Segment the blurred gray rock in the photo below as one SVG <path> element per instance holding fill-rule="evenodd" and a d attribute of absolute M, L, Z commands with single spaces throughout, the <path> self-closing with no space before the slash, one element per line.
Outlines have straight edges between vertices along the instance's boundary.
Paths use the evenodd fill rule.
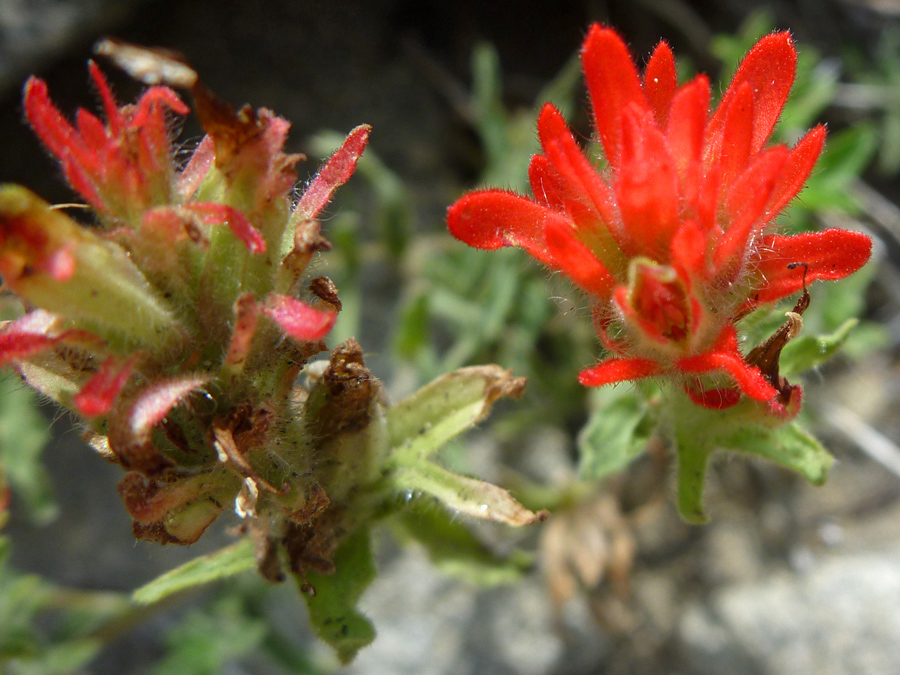
<path fill-rule="evenodd" d="M 361 652 L 354 663 L 343 672 L 349 675 L 384 673 L 396 675 L 535 675 L 596 672 L 597 665 L 605 657 L 608 646 L 599 637 L 585 612 L 578 621 L 584 631 L 567 631 L 565 641 L 554 629 L 544 586 L 532 580 L 520 584 L 489 589 L 478 589 L 469 584 L 450 578 L 436 569 L 419 549 L 409 548 L 381 566 L 379 577 L 361 600 L 361 608 L 377 627 L 378 637 L 373 644 Z"/>
<path fill-rule="evenodd" d="M 883 675 L 900 671 L 900 551 L 848 554 L 815 561 L 810 569 L 794 574 L 784 573 L 758 582 L 731 586 L 713 594 L 707 603 L 690 607 L 684 615 L 679 630 L 681 647 L 691 672 L 697 674 L 735 672 L 765 675 L 794 675 L 798 673 L 815 673 L 819 675 Z"/>

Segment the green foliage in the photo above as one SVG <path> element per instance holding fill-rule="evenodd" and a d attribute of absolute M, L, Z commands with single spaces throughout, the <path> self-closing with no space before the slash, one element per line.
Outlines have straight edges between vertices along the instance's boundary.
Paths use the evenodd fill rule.
<path fill-rule="evenodd" d="M 667 422 L 675 441 L 678 462 L 677 471 L 677 505 L 682 516 L 688 523 L 701 524 L 708 520 L 702 504 L 706 473 L 710 457 L 716 450 L 730 450 L 752 454 L 774 462 L 798 473 L 815 485 L 823 483 L 834 460 L 816 439 L 794 422 L 775 427 L 760 423 L 760 403 L 744 400 L 734 407 L 724 410 L 708 410 L 695 405 L 681 392 L 669 391 L 668 396 L 672 404 Z M 840 340 L 839 335 L 832 338 L 827 349 Z"/>
<path fill-rule="evenodd" d="M 572 376 L 594 349 L 596 338 L 585 317 L 562 316 L 554 301 L 562 293 L 577 300 L 578 294 L 566 286 L 548 282 L 547 275 L 518 249 L 486 252 L 438 241 L 429 246 L 425 246 L 407 261 L 413 277 L 397 323 L 393 349 L 402 359 L 414 362 L 421 382 L 466 365 L 496 362 L 529 379 L 529 394 L 543 404 L 514 421 L 520 432 L 543 421 L 564 425 L 581 414 L 584 392 Z M 534 127 L 536 110 L 550 100 L 567 115 L 575 109 L 575 92 L 581 80 L 579 61 L 574 56 L 537 96 L 534 109 L 508 110 L 503 104 L 500 64 L 494 48 L 483 44 L 475 50 L 472 60 L 473 91 L 470 103 L 473 127 L 480 139 L 485 161 L 481 182 L 524 192 L 527 188 L 527 167 L 531 156 L 539 149 Z M 565 299 L 562 303 L 576 307 L 576 303 Z"/>
<path fill-rule="evenodd" d="M 844 345 L 852 330 L 859 322 L 855 319 L 849 319 L 833 333 L 828 335 L 808 336 L 804 335 L 794 339 L 786 346 L 781 355 L 780 370 L 783 377 L 815 368 L 829 359 Z"/>
<path fill-rule="evenodd" d="M 532 556 L 516 550 L 508 557 L 501 556 L 490 550 L 465 524 L 458 520 L 451 520 L 444 511 L 425 500 L 416 499 L 408 503 L 403 510 L 391 519 L 392 531 L 402 540 L 415 541 L 424 546 L 432 562 L 446 574 L 486 587 L 511 583 L 520 579 L 533 563 Z"/>
<path fill-rule="evenodd" d="M 8 539 L 0 537 L 0 661 L 0 671 L 6 675 L 53 675 L 73 672 L 88 663 L 99 651 L 107 638 L 115 632 L 109 630 L 131 611 L 128 600 L 123 594 L 74 591 L 60 588 L 32 574 L 23 574 L 14 570 L 9 562 L 10 544 Z"/>
<path fill-rule="evenodd" d="M 900 55 L 900 32 L 894 26 L 881 32 L 879 40 L 874 50 L 874 57 L 869 55 L 868 51 L 847 49 L 842 56 L 845 67 L 854 83 L 843 87 L 840 103 L 858 115 L 875 118 L 878 126 L 877 134 L 879 139 L 877 168 L 882 174 L 891 175 L 900 170 Z"/>
<path fill-rule="evenodd" d="M 267 625 L 258 618 L 248 616 L 241 599 L 233 595 L 227 595 L 216 600 L 206 610 L 192 610 L 169 631 L 166 638 L 167 654 L 151 671 L 156 675 L 217 675 L 223 672 L 227 664 L 250 654 L 260 647 L 267 632 Z"/>
<path fill-rule="evenodd" d="M 0 375 L 0 491 L 2 491 L 4 473 L 15 494 L 19 497 L 30 515 L 36 522 L 45 523 L 54 518 L 58 510 L 51 492 L 49 477 L 41 463 L 41 454 L 50 437 L 47 422 L 35 407 L 36 394 L 24 385 L 19 378 L 13 375 Z"/>
<path fill-rule="evenodd" d="M 297 583 L 306 600 L 312 625 L 318 636 L 334 648 L 342 664 L 346 664 L 353 660 L 359 650 L 371 643 L 375 637 L 375 630 L 371 622 L 355 608 L 363 592 L 375 578 L 375 569 L 368 530 L 360 529 L 344 542 L 335 555 L 334 562 L 336 569 L 334 574 L 307 573 L 305 577 L 296 577 Z"/>
<path fill-rule="evenodd" d="M 579 472 L 581 479 L 596 480 L 625 469 L 632 461 L 643 453 L 650 437 L 656 430 L 658 420 L 645 392 L 635 386 L 623 385 L 593 390 L 591 397 L 594 406 L 590 417 L 578 436 Z"/>
<path fill-rule="evenodd" d="M 819 442 L 796 423 L 793 422 L 773 430 L 750 427 L 743 428 L 721 440 L 721 445 L 737 450 L 750 453 L 772 460 L 800 474 L 814 485 L 821 485 L 827 477 L 828 470 L 835 461 Z"/>

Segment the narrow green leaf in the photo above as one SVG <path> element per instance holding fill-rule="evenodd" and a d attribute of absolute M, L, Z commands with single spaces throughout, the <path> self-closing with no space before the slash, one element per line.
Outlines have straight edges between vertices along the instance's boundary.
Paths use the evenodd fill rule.
<path fill-rule="evenodd" d="M 373 581 L 376 573 L 371 551 L 369 533 L 364 527 L 351 535 L 336 552 L 334 557 L 335 573 L 330 575 L 308 572 L 305 579 L 298 575 L 294 577 L 308 605 L 311 624 L 319 637 L 334 648 L 342 664 L 348 664 L 354 659 L 359 650 L 371 643 L 375 637 L 375 630 L 371 622 L 357 610 L 356 605 L 363 592 Z M 303 592 L 307 583 L 314 589 L 314 593 Z"/>
<path fill-rule="evenodd" d="M 236 575 L 254 568 L 255 564 L 252 540 L 247 538 L 211 554 L 197 558 L 166 573 L 134 591 L 133 601 L 143 604 L 151 604 L 181 590 Z"/>
<path fill-rule="evenodd" d="M 414 539 L 425 547 L 432 562 L 446 574 L 487 587 L 516 582 L 531 566 L 533 557 L 521 552 L 515 552 L 507 558 L 499 556 L 489 549 L 460 520 L 455 520 L 447 512 L 421 500 L 416 500 L 390 520 L 396 532 L 402 537 Z"/>
<path fill-rule="evenodd" d="M 592 414 L 588 422 L 579 434 L 577 441 L 580 455 L 579 470 L 580 477 L 587 480 L 595 480 L 623 469 L 643 451 L 653 430 L 653 424 L 649 417 L 647 400 L 634 390 L 621 393 L 611 389 L 600 394 L 607 398 Z"/>
<path fill-rule="evenodd" d="M 526 508 L 511 496 L 506 490 L 489 483 L 455 474 L 431 462 L 423 461 L 416 464 L 399 467 L 392 473 L 392 479 L 395 489 L 402 491 L 422 492 L 433 496 L 449 508 L 469 516 L 515 526 L 525 526 L 544 520 L 547 514 L 543 512 L 534 513 Z"/>
<path fill-rule="evenodd" d="M 524 384 L 523 380 L 512 377 L 510 373 L 497 366 L 481 366 L 462 369 L 444 376 L 425 386 L 410 397 L 391 407 L 387 412 L 389 442 L 394 451 L 395 463 L 400 464 L 410 461 L 414 462 L 432 456 L 448 441 L 469 428 L 485 416 L 496 399 L 505 395 L 517 397 L 522 391 Z"/>
<path fill-rule="evenodd" d="M 839 328 L 829 335 L 813 336 L 802 335 L 788 343 L 782 352 L 780 364 L 781 373 L 785 376 L 815 368 L 832 357 L 847 339 L 851 331 L 858 323 L 858 319 L 848 319 Z"/>
<path fill-rule="evenodd" d="M 729 448 L 758 455 L 776 462 L 803 475 L 811 483 L 817 485 L 824 483 L 829 469 L 835 460 L 815 438 L 799 427 L 794 421 L 776 429 L 754 428 L 741 429 L 722 443 Z"/>

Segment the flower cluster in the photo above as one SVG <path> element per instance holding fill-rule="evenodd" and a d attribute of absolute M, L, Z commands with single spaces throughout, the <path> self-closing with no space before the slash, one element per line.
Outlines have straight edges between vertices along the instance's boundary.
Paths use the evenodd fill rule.
<path fill-rule="evenodd" d="M 315 252 L 329 247 L 315 219 L 336 188 L 350 177 L 367 142 L 369 127 L 356 128 L 292 206 L 298 156 L 282 152 L 290 124 L 267 110 L 233 109 L 198 83 L 190 89 L 206 135 L 184 167 L 175 163 L 169 117 L 190 112 L 172 88 L 151 86 L 134 105 L 118 106 L 100 69 L 92 62 L 89 71 L 102 101 L 106 121 L 82 109 L 70 124 L 50 100 L 45 82 L 33 77 L 24 88 L 26 118 L 49 151 L 58 159 L 71 186 L 92 207 L 96 222 L 88 227 L 18 185 L 0 187 L 0 269 L 5 287 L 20 296 L 28 312 L 0 327 L 0 365 L 12 365 L 31 386 L 86 418 L 93 446 L 129 471 L 119 486 L 139 538 L 181 544 L 194 542 L 219 513 L 235 504 L 243 516 L 254 516 L 282 542 L 285 526 L 295 532 L 291 562 L 298 568 L 325 564 L 339 539 L 327 533 L 319 544 L 310 523 L 329 506 L 329 492 L 346 493 L 348 488 L 318 472 L 307 439 L 325 423 L 339 428 L 346 413 L 340 402 L 350 396 L 355 416 L 364 415 L 377 394 L 368 377 L 354 342 L 335 352 L 325 376 L 332 413 L 307 418 L 295 381 L 305 362 L 320 351 L 341 307 L 333 284 L 324 276 L 307 283 L 305 269 Z M 364 451 L 353 461 L 365 463 Z"/>
<path fill-rule="evenodd" d="M 801 391 L 777 375 L 777 352 L 799 327 L 802 301 L 777 342 L 744 356 L 740 351 L 736 323 L 756 308 L 803 291 L 811 281 L 840 279 L 859 269 L 870 257 L 871 240 L 858 232 L 831 230 L 787 236 L 772 231 L 775 217 L 801 189 L 822 150 L 826 129 L 816 126 L 793 147 L 765 146 L 792 87 L 797 56 L 788 33 L 775 33 L 761 39 L 746 56 L 715 111 L 710 113 L 710 83 L 703 74 L 678 87 L 673 53 L 664 41 L 653 51 L 641 78 L 621 37 L 612 29 L 593 25 L 580 52 L 597 134 L 604 152 L 595 162 L 584 155 L 558 110 L 547 103 L 537 122 L 542 154 L 534 155 L 528 172 L 534 198 L 494 189 L 467 193 L 448 210 L 449 232 L 470 246 L 486 249 L 518 245 L 553 270 L 560 270 L 591 296 L 598 335 L 611 356 L 580 373 L 583 385 L 596 386 L 649 377 L 667 377 L 681 385 L 696 404 L 715 409 L 731 407 L 745 396 L 762 404 L 766 413 L 784 421 L 799 411 Z"/>

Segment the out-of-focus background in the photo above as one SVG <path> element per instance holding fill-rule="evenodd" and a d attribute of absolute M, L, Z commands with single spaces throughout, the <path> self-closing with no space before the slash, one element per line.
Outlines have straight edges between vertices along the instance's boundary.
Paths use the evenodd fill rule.
<path fill-rule="evenodd" d="M 798 127 L 828 122 L 831 153 L 790 218 L 809 227 L 838 226 L 865 230 L 877 239 L 872 267 L 843 291 L 812 291 L 823 331 L 858 311 L 863 320 L 840 358 L 806 377 L 807 423 L 839 459 L 825 487 L 815 488 L 779 468 L 731 455 L 717 462 L 707 490 L 711 524 L 689 528 L 674 515 L 662 446 L 621 474 L 579 484 L 548 523 L 524 534 L 484 528 L 481 535 L 500 551 L 516 546 L 535 555 L 534 569 L 514 584 L 477 585 L 433 565 L 422 551 L 383 533 L 377 541 L 381 574 L 361 603 L 380 635 L 345 672 L 359 674 L 451 675 L 621 673 L 900 673 L 900 381 L 897 363 L 900 327 L 900 3 L 896 0 L 797 0 L 755 4 L 733 0 L 535 1 L 347 0 L 330 3 L 301 0 L 0 0 L 0 181 L 26 184 L 50 202 L 68 202 L 73 196 L 23 121 L 19 94 L 28 74 L 43 76 L 62 111 L 97 107 L 85 69 L 94 41 L 105 35 L 183 52 L 211 89 L 232 103 L 269 107 L 293 123 L 289 150 L 306 152 L 300 178 L 310 177 L 341 136 L 362 122 L 374 127 L 367 161 L 330 209 L 323 228 L 337 246 L 316 268 L 336 280 L 346 307 L 333 339 L 357 335 L 372 369 L 395 398 L 454 366 L 495 361 L 533 379 L 524 401 L 499 406 L 489 423 L 450 450 L 447 460 L 462 470 L 512 486 L 526 502 L 539 503 L 541 486 L 574 485 L 591 399 L 574 382 L 578 367 L 591 363 L 596 346 L 582 299 L 514 252 L 489 259 L 452 241 L 444 228 L 444 210 L 466 189 L 485 184 L 522 188 L 534 134 L 535 108 L 547 94 L 559 101 L 584 139 L 591 133 L 575 54 L 590 22 L 603 21 L 621 30 L 635 54 L 647 55 L 661 37 L 673 46 L 683 78 L 698 70 L 724 76 L 755 38 L 774 28 L 792 30 L 802 56 L 797 103 L 785 113 L 780 140 L 793 142 Z M 66 415 L 42 406 L 53 437 L 35 464 L 42 438 L 23 440 L 0 427 L 10 473 L 22 473 L 10 510 L 11 555 L 0 575 L 0 651 L 44 649 L 39 658 L 0 662 L 2 672 L 21 674 L 328 673 L 336 668 L 332 655 L 308 631 L 303 604 L 292 589 L 271 587 L 249 575 L 169 602 L 76 644 L 54 643 L 69 622 L 96 620 L 107 603 L 174 566 L 231 541 L 225 522 L 188 550 L 136 543 L 115 487 L 121 473 L 88 450 Z M 120 102 L 131 100 L 141 88 L 107 66 Z M 199 125 L 188 118 L 179 137 L 187 148 L 200 137 Z M 19 388 L 6 383 L 0 406 L 10 405 Z"/>

